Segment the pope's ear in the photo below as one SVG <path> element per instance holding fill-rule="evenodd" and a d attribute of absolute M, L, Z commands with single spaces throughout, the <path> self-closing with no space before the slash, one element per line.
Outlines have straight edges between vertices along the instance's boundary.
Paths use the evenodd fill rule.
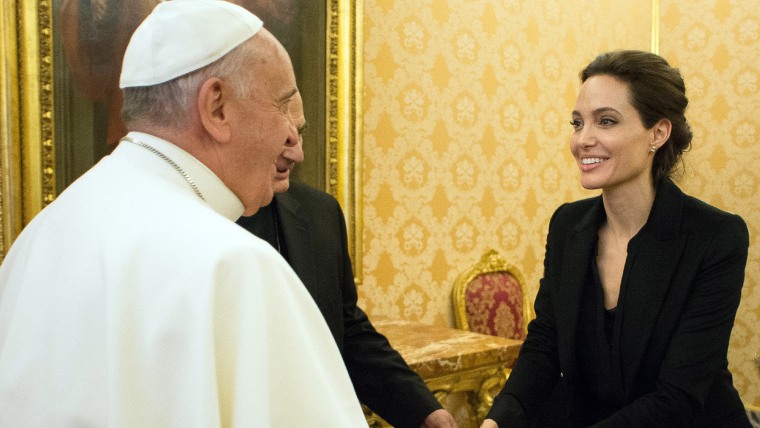
<path fill-rule="evenodd" d="M 229 112 L 232 92 L 232 88 L 219 78 L 214 77 L 206 80 L 201 86 L 198 97 L 197 106 L 201 124 L 206 131 L 211 135 L 214 140 L 221 142 L 227 142 L 230 138 L 231 134 L 230 129 Z"/>

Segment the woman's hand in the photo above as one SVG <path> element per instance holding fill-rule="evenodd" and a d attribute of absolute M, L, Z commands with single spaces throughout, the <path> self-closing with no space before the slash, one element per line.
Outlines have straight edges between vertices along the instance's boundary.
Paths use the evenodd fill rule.
<path fill-rule="evenodd" d="M 480 428 L 498 428 L 498 425 L 494 420 L 490 419 L 485 419 Z"/>

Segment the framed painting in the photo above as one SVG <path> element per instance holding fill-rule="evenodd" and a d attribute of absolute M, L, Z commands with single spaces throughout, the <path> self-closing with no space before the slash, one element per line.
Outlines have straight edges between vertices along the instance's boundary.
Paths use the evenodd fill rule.
<path fill-rule="evenodd" d="M 11 0 L 0 4 L 1 31 L 0 36 L 0 79 L 11 84 L 0 87 L 0 124 L 2 128 L 0 152 L 0 218 L 2 222 L 0 258 L 25 225 L 67 186 L 113 148 L 125 131 L 119 117 L 121 98 L 118 82 L 122 55 L 133 30 L 159 0 Z M 350 251 L 359 283 L 361 279 L 361 125 L 361 1 L 337 0 L 231 0 L 259 15 L 269 30 L 284 44 L 292 59 L 309 126 L 304 136 L 305 161 L 294 170 L 295 179 L 325 190 L 337 197 L 346 215 Z"/>

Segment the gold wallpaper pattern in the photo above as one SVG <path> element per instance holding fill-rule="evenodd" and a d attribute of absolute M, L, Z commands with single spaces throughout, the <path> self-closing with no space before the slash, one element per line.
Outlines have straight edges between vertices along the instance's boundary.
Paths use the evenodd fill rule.
<path fill-rule="evenodd" d="M 660 53 L 681 70 L 685 78 L 690 102 L 688 116 L 694 132 L 692 149 L 686 158 L 683 185 L 685 191 L 718 207 L 741 215 L 748 224 L 750 235 L 750 248 L 742 299 L 729 348 L 729 363 L 734 376 L 734 383 L 746 404 L 760 406 L 760 371 L 753 361 L 760 356 L 760 337 L 757 333 L 760 315 L 760 246 L 757 241 L 760 224 L 760 195 L 757 188 L 760 183 L 760 118 L 757 114 L 760 110 L 760 12 L 756 0 L 731 1 L 711 0 L 680 1 L 674 0 L 661 0 Z"/>
<path fill-rule="evenodd" d="M 550 216 L 559 204 L 593 194 L 582 190 L 568 147 L 570 114 L 578 91 L 578 71 L 598 53 L 616 48 L 651 49 L 652 3 L 617 0 L 542 1 L 500 0 L 364 0 L 364 88 L 363 283 L 359 289 L 360 303 L 370 315 L 415 320 L 434 325 L 454 325 L 450 294 L 456 276 L 476 262 L 485 249 L 494 248 L 523 272 L 530 296 L 535 296 L 542 270 L 546 229 Z M 743 215 L 755 237 L 760 220 L 756 191 L 760 173 L 754 166 L 760 153 L 753 145 L 760 136 L 760 121 L 751 114 L 760 110 L 758 83 L 758 39 L 760 16 L 753 0 L 730 2 L 702 0 L 691 2 L 661 0 L 661 53 L 684 71 L 692 106 L 688 113 L 696 134 L 694 149 L 686 156 L 686 191 L 711 203 Z M 760 403 L 758 373 L 751 361 L 760 351 L 758 340 L 751 327 L 758 323 L 758 246 L 752 243 L 743 300 L 731 344 L 730 361 L 737 386 L 747 403 Z"/>

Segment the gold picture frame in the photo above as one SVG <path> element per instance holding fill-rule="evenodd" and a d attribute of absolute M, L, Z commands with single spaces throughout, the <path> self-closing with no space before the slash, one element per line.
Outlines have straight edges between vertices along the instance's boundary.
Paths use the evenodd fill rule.
<path fill-rule="evenodd" d="M 60 46 L 53 39 L 53 0 L 6 0 L 0 4 L 0 81 L 8 83 L 0 86 L 0 221 L 0 258 L 4 257 L 11 244 L 28 222 L 56 197 L 56 154 L 54 94 L 54 46 Z M 344 211 L 348 230 L 349 249 L 358 283 L 362 280 L 361 163 L 361 90 L 362 2 L 354 0 L 325 0 L 325 54 L 324 123 L 325 189 L 339 200 Z"/>
<path fill-rule="evenodd" d="M 0 52 L 2 56 L 0 67 L 0 80 L 6 84 L 0 89 L 0 123 L 2 131 L 0 145 L 0 220 L 2 224 L 0 240 L 0 257 L 4 257 L 11 244 L 26 224 L 46 205 L 54 199 L 54 153 L 52 129 L 52 72 L 51 29 L 50 0 L 11 0 L 0 3 L 0 18 L 2 22 L 0 33 Z"/>

